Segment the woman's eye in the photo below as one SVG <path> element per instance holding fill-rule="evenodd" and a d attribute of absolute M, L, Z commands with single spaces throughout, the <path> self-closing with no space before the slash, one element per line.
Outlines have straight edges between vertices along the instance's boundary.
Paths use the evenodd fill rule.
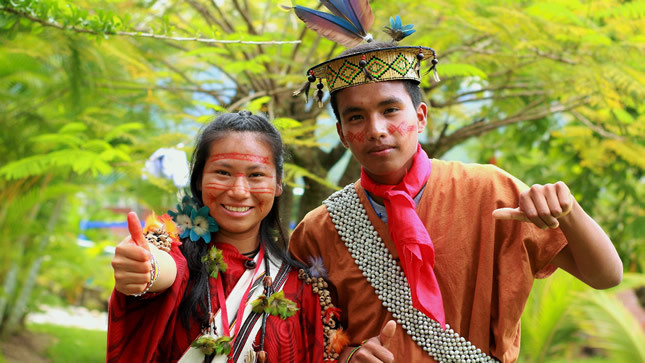
<path fill-rule="evenodd" d="M 231 174 L 226 171 L 222 170 L 216 170 L 215 173 L 221 175 L 228 176 Z"/>
<path fill-rule="evenodd" d="M 251 172 L 250 177 L 260 177 L 264 176 L 264 174 L 259 172 L 254 172 L 256 173 L 252 173 Z"/>

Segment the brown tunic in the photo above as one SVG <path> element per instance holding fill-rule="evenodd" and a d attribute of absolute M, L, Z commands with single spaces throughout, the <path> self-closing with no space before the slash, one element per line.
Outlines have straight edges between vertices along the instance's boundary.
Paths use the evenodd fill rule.
<path fill-rule="evenodd" d="M 516 207 L 519 203 L 519 194 L 527 188 L 523 183 L 495 166 L 433 160 L 431 174 L 416 211 L 427 228 L 435 248 L 436 261 L 434 268 L 442 293 L 447 323 L 458 333 L 486 353 L 504 362 L 513 362 L 518 358 L 520 342 L 520 319 L 534 279 L 548 276 L 557 268 L 549 263 L 567 243 L 560 229 L 544 231 L 532 224 L 513 221 L 498 221 L 492 218 L 492 210 L 503 207 Z M 383 325 L 393 317 L 382 305 L 372 287 L 364 277 L 338 235 L 324 205 L 308 213 L 292 234 L 290 246 L 291 252 L 300 260 L 309 264 L 309 256 L 321 256 L 329 272 L 329 278 L 335 293 L 336 304 L 342 311 L 342 322 L 350 338 L 350 345 L 358 345 L 362 340 L 378 335 Z M 430 362 L 435 361 L 415 343 L 397 323 L 396 333 L 389 347 L 393 352 L 396 362 Z M 372 208 L 358 180 L 354 186 L 370 220 L 394 258 L 398 261 L 398 254 L 389 234 L 388 225 L 381 221 Z"/>

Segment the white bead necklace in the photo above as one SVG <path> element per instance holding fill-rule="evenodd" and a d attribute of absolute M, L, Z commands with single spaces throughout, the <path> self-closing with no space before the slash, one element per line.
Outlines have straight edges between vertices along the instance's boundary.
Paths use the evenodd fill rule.
<path fill-rule="evenodd" d="M 403 271 L 394 259 L 372 225 L 352 183 L 343 189 L 333 194 L 324 202 L 339 235 L 365 277 L 375 290 L 377 296 L 384 306 L 418 345 L 438 362 L 493 362 L 497 361 L 484 353 L 452 329 L 446 323 L 446 331 L 442 330 L 440 324 L 413 307 L 409 285 Z"/>

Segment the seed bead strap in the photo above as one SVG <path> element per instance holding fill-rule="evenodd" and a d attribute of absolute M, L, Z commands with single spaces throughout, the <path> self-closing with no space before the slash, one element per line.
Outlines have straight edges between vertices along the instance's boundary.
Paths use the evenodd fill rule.
<path fill-rule="evenodd" d="M 312 286 L 312 292 L 318 295 L 321 308 L 321 317 L 323 328 L 323 344 L 324 348 L 323 355 L 324 362 L 335 362 L 340 357 L 340 351 L 337 352 L 332 346 L 332 336 L 342 329 L 339 318 L 334 312 L 341 312 L 334 305 L 332 301 L 328 283 L 323 277 L 313 277 L 303 269 L 298 270 L 298 278 L 308 284 Z"/>
<path fill-rule="evenodd" d="M 396 262 L 372 225 L 352 183 L 343 189 L 331 195 L 324 203 L 340 237 L 365 277 L 375 290 L 377 297 L 412 339 L 418 345 L 438 362 L 496 362 L 493 358 L 487 355 L 452 329 L 446 323 L 446 331 L 442 330 L 441 325 L 413 307 L 409 285 L 402 269 Z"/>
<path fill-rule="evenodd" d="M 146 287 L 143 292 L 136 294 L 131 295 L 137 297 L 138 297 L 142 296 L 147 293 L 151 287 L 156 281 L 159 276 L 159 268 L 157 260 L 154 254 L 150 254 L 151 258 L 150 259 L 151 266 L 150 275 L 150 279 Z"/>

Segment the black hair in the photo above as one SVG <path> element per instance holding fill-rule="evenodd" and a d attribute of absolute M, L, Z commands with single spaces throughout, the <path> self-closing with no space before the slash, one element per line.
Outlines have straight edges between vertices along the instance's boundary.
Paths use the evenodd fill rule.
<path fill-rule="evenodd" d="M 369 43 L 364 43 L 352 48 L 346 50 L 341 53 L 339 57 L 362 53 L 367 51 L 371 51 L 394 47 L 398 44 L 394 42 L 371 42 Z M 389 81 L 392 82 L 402 82 L 407 92 L 411 99 L 413 105 L 416 109 L 422 101 L 422 96 L 418 81 L 407 79 L 399 81 Z M 342 90 L 337 90 L 331 93 L 330 98 L 330 103 L 335 116 L 338 122 L 340 123 L 341 119 L 339 114 L 337 102 L 337 93 Z"/>
<path fill-rule="evenodd" d="M 253 132 L 258 134 L 271 148 L 276 169 L 276 176 L 278 184 L 282 182 L 284 158 L 284 151 L 281 137 L 277 129 L 265 118 L 259 115 L 254 115 L 248 111 L 241 111 L 237 113 L 222 114 L 202 129 L 197 138 L 191 161 L 191 168 L 190 187 L 194 204 L 200 209 L 203 205 L 202 194 L 200 186 L 203 174 L 204 167 L 209 156 L 211 144 L 233 132 Z M 210 244 L 192 242 L 186 237 L 179 248 L 187 260 L 190 276 L 189 281 L 179 308 L 182 323 L 188 330 L 190 326 L 190 318 L 193 317 L 203 324 L 208 323 L 208 271 L 201 259 L 208 251 Z M 269 213 L 261 222 L 259 231 L 260 243 L 274 256 L 278 256 L 284 263 L 301 268 L 305 268 L 302 264 L 291 257 L 288 252 L 288 240 L 280 223 L 279 196 L 277 196 Z"/>

